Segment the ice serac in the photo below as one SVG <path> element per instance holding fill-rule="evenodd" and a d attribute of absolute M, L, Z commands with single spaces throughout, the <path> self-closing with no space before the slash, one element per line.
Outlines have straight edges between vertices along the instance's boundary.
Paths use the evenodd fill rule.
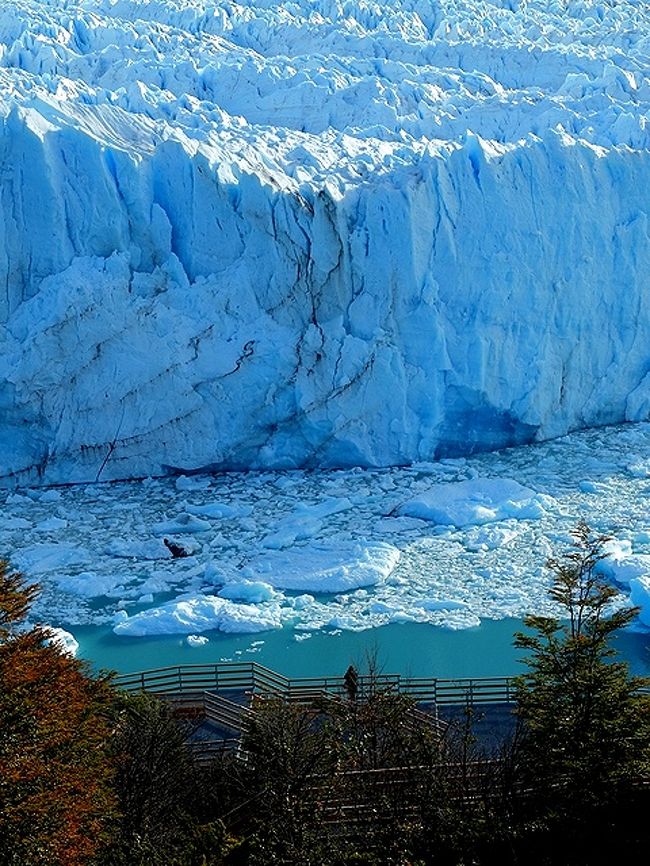
<path fill-rule="evenodd" d="M 650 10 L 637 2 L 461 0 L 400 0 L 380 5 L 362 0 L 246 0 L 5 0 L 0 7 L 0 298 L 0 474 L 5 482 L 79 481 L 215 468 L 371 465 L 399 464 L 552 437 L 574 428 L 647 417 L 650 412 L 650 314 L 648 305 L 650 156 L 648 47 Z"/>

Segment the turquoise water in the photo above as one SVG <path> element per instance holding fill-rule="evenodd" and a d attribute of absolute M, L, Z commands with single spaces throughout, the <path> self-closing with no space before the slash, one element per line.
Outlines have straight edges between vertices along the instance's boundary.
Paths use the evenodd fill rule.
<path fill-rule="evenodd" d="M 423 677 L 457 678 L 513 675 L 522 671 L 521 655 L 512 645 L 512 634 L 523 627 L 521 621 L 513 619 L 484 622 L 480 627 L 452 631 L 425 624 L 391 625 L 362 632 L 316 633 L 306 640 L 296 641 L 291 630 L 282 630 L 254 635 L 227 635 L 210 632 L 208 644 L 190 648 L 181 637 L 117 638 L 108 628 L 75 627 L 75 635 L 80 644 L 79 656 L 90 661 L 95 668 L 108 668 L 123 673 L 173 665 L 215 663 L 224 660 L 258 662 L 291 677 L 339 674 L 351 663 L 363 668 L 366 654 L 376 652 L 379 664 L 384 672 Z M 617 648 L 636 674 L 650 675 L 650 634 L 626 633 L 617 639 Z"/>

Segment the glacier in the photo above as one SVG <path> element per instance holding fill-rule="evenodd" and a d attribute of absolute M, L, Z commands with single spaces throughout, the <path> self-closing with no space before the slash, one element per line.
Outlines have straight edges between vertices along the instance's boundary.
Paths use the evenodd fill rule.
<path fill-rule="evenodd" d="M 648 418 L 650 411 L 650 347 L 648 211 L 650 207 L 650 8 L 635 0 L 302 0 L 4 0 L 0 6 L 0 480 L 6 485 L 98 481 L 198 471 L 402 465 L 557 437 L 575 429 Z"/>

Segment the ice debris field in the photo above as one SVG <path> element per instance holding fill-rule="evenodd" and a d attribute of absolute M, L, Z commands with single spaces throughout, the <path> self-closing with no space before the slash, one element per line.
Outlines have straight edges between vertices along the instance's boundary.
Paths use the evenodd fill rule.
<path fill-rule="evenodd" d="M 586 427 L 647 418 L 650 408 L 650 309 L 647 298 L 650 161 L 650 5 L 636 0 L 291 0 L 2 0 L 0 7 L 0 142 L 3 170 L 0 209 L 0 478 L 22 485 L 163 475 L 167 470 L 308 468 L 399 465 L 541 440 Z M 361 554 L 368 581 L 404 567 L 391 551 L 377 546 Z M 202 615 L 232 622 L 231 599 L 218 599 Z M 279 606 L 268 600 L 266 617 L 278 617 Z M 343 519 L 304 514 L 302 522 Z M 345 562 L 332 565 L 344 584 Z"/>
<path fill-rule="evenodd" d="M 543 566 L 548 557 L 568 547 L 570 530 L 580 517 L 612 537 L 602 574 L 621 589 L 621 602 L 642 607 L 634 629 L 650 632 L 650 424 L 635 424 L 577 433 L 553 442 L 404 468 L 373 470 L 247 473 L 45 489 L 33 488 L 7 494 L 0 522 L 0 547 L 11 554 L 12 563 L 44 586 L 33 616 L 68 631 L 57 638 L 73 643 L 76 626 L 110 626 L 115 636 L 178 635 L 192 648 L 210 642 L 219 658 L 219 632 L 257 635 L 283 628 L 297 640 L 394 624 L 425 623 L 459 631 L 489 619 L 518 618 L 529 612 L 553 612 L 546 591 L 550 575 Z M 184 548 L 187 556 L 174 559 L 162 539 Z"/>

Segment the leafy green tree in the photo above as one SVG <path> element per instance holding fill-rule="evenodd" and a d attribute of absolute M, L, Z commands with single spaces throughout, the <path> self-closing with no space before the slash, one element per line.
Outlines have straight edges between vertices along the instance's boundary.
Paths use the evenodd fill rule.
<path fill-rule="evenodd" d="M 620 607 L 617 591 L 599 576 L 597 565 L 607 555 L 604 551 L 605 536 L 595 535 L 584 522 L 573 531 L 573 548 L 547 563 L 552 573 L 551 597 L 563 611 L 563 618 L 530 615 L 524 620 L 531 633 L 517 633 L 514 645 L 528 651 L 527 672 L 518 678 L 516 690 L 517 712 L 524 728 L 522 748 L 524 786 L 536 817 L 560 839 L 559 826 L 571 827 L 571 838 L 582 840 L 594 832 L 594 827 L 609 825 L 624 803 L 637 797 L 639 779 L 648 778 L 650 754 L 650 703 L 639 690 L 648 682 L 631 675 L 627 664 L 616 660 L 611 638 L 634 619 L 637 609 Z"/>
<path fill-rule="evenodd" d="M 48 642 L 48 631 L 39 627 L 25 629 L 25 620 L 39 587 L 25 585 L 22 575 L 11 571 L 5 562 L 0 562 L 0 865 L 5 866 L 81 866 L 88 863 L 106 841 L 116 802 L 111 789 L 112 771 L 107 748 L 110 732 L 108 713 L 112 691 L 106 678 L 93 679 L 84 665 Z"/>

